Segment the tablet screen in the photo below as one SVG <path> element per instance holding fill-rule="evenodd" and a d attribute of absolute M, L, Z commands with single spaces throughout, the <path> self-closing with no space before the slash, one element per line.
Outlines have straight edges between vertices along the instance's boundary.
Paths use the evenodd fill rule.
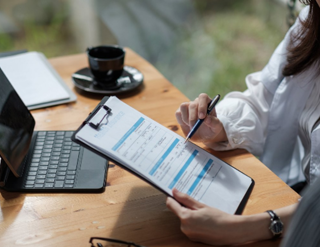
<path fill-rule="evenodd" d="M 1 69 L 0 70 L 0 155 L 3 160 L 9 167 L 16 177 L 20 177 L 23 171 L 22 161 L 27 153 L 29 148 L 35 124 L 35 122 L 31 114 L 14 89 Z"/>

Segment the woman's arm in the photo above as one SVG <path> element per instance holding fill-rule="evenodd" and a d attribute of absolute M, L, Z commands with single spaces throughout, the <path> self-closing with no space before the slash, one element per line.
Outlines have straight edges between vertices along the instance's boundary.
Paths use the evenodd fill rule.
<path fill-rule="evenodd" d="M 247 242 L 271 239 L 273 236 L 269 229 L 270 223 L 270 216 L 266 212 L 253 215 L 244 216 L 240 215 L 231 215 L 215 208 L 209 207 L 195 200 L 189 196 L 174 189 L 173 192 L 174 199 L 169 197 L 167 199 L 167 207 L 177 215 L 181 222 L 181 230 L 190 240 L 213 245 L 225 245 L 246 243 Z M 274 211 L 281 219 L 284 225 L 284 233 L 292 216 L 296 209 L 297 203 L 286 207 L 274 210 Z M 180 205 L 182 204 L 186 207 Z"/>

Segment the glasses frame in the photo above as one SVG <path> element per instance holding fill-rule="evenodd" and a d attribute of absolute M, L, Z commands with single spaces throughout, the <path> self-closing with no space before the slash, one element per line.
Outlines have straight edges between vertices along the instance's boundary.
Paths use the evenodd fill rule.
<path fill-rule="evenodd" d="M 93 240 L 101 240 L 117 243 L 127 245 L 129 247 L 133 246 L 134 247 L 144 247 L 144 246 L 136 244 L 132 242 L 129 242 L 121 240 L 108 238 L 98 237 L 91 237 L 89 241 L 89 242 L 91 245 L 91 247 L 94 247 L 93 242 Z"/>

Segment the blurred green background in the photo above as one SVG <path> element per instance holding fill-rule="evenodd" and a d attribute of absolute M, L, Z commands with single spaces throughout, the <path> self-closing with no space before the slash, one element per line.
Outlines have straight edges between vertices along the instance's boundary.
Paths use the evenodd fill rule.
<path fill-rule="evenodd" d="M 86 47 L 103 44 L 118 44 L 122 46 L 130 47 L 156 67 L 163 75 L 191 99 L 195 98 L 200 92 L 205 92 L 212 96 L 219 93 L 223 96 L 230 91 L 238 90 L 243 91 L 246 87 L 244 79 L 247 74 L 260 70 L 264 67 L 276 47 L 283 38 L 288 28 L 287 22 L 288 10 L 285 1 L 273 0 L 156 0 L 14 0 L 8 1 L 0 0 L 0 52 L 24 49 L 38 51 L 44 53 L 47 58 L 85 52 Z"/>

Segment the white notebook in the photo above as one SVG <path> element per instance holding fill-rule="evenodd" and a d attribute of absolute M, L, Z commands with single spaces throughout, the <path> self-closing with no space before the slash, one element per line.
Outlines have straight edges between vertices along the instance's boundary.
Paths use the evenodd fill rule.
<path fill-rule="evenodd" d="M 0 67 L 17 92 L 20 97 L 29 110 L 75 101 L 76 100 L 76 96 L 68 87 L 59 75 L 54 69 L 43 54 L 38 52 L 28 52 L 0 58 Z"/>
<path fill-rule="evenodd" d="M 96 151 L 104 157 L 108 158 L 148 182 L 168 195 L 172 197 L 172 189 L 176 188 L 203 203 L 229 213 L 240 213 L 250 194 L 254 181 L 249 177 L 223 161 L 191 142 L 184 143 L 184 138 L 144 115 L 113 96 L 109 98 L 98 110 L 94 112 L 76 132 L 73 137 L 76 142 L 85 144 L 91 149 Z M 104 105 L 112 110 L 108 116 Z"/>

